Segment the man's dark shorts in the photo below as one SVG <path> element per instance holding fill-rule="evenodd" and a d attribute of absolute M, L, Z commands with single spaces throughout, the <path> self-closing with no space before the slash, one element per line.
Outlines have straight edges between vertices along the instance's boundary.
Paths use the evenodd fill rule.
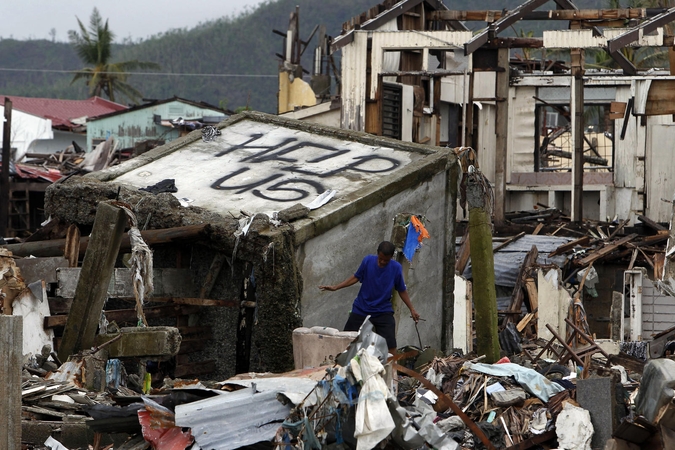
<path fill-rule="evenodd" d="M 386 313 L 375 316 L 371 316 L 369 320 L 373 325 L 376 333 L 386 339 L 388 348 L 391 349 L 397 348 L 396 341 L 396 331 L 395 320 L 392 313 Z M 344 327 L 344 331 L 358 331 L 365 320 L 366 316 L 351 313 Z"/>

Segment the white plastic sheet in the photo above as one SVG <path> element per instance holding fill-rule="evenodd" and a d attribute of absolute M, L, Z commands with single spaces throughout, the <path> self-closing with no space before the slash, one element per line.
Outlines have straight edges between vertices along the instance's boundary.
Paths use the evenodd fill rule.
<path fill-rule="evenodd" d="M 471 370 L 495 376 L 513 376 L 520 385 L 531 394 L 534 395 L 544 402 L 548 402 L 549 398 L 554 395 L 565 390 L 561 385 L 552 382 L 545 377 L 534 370 L 512 363 L 496 364 L 470 363 L 466 363 L 465 367 Z"/>
<path fill-rule="evenodd" d="M 384 369 L 378 358 L 368 353 L 363 347 L 350 362 L 350 367 L 357 382 L 363 383 L 359 396 L 356 410 L 354 435 L 357 439 L 357 450 L 370 450 L 390 434 L 395 425 L 386 403 L 389 392 L 387 385 L 383 379 Z"/>

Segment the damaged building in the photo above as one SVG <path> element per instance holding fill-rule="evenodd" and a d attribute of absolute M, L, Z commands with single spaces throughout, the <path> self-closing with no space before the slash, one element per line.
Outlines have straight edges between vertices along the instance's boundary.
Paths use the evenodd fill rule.
<path fill-rule="evenodd" d="M 153 246 L 156 297 L 163 302 L 158 309 L 173 309 L 171 326 L 202 327 L 209 335 L 208 344 L 195 342 L 189 361 L 180 355 L 175 367 L 183 377 L 209 374 L 220 378 L 247 371 L 278 371 L 294 367 L 290 333 L 300 325 L 342 328 L 356 291 L 347 290 L 327 296 L 317 286 L 336 282 L 354 271 L 365 254 L 374 253 L 378 242 L 391 239 L 404 245 L 397 227 L 405 226 L 413 213 L 423 219 L 432 238 L 406 266 L 406 279 L 415 308 L 428 320 L 419 332 L 423 340 L 439 348 L 452 345 L 449 337 L 440 332 L 451 313 L 452 281 L 443 276 L 454 272 L 453 224 L 457 173 L 453 152 L 254 113 L 246 113 L 222 123 L 212 141 L 197 132 L 120 165 L 79 178 L 53 184 L 47 192 L 46 207 L 53 224 L 54 236 L 74 223 L 83 237 L 90 233 L 99 202 L 121 202 L 133 210 L 143 233 L 156 234 L 162 245 Z M 15 255 L 48 255 L 63 252 L 56 240 L 9 245 Z M 56 269 L 56 294 L 72 298 L 78 269 Z M 414 323 L 397 306 L 399 341 L 412 343 L 418 340 Z M 57 327 L 65 325 L 65 318 L 53 315 L 45 320 Z"/>

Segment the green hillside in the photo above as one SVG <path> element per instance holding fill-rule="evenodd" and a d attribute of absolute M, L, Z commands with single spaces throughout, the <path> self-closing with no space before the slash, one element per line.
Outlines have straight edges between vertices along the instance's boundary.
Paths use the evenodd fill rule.
<path fill-rule="evenodd" d="M 289 14 L 299 5 L 301 38 L 306 38 L 316 24 L 326 24 L 328 35 L 338 36 L 343 22 L 375 5 L 378 0 L 269 0 L 255 9 L 234 18 L 222 18 L 188 30 L 172 30 L 140 42 L 116 45 L 113 56 L 115 61 L 129 60 L 152 61 L 160 64 L 163 72 L 178 74 L 245 74 L 274 75 L 272 77 L 196 77 L 181 75 L 138 75 L 130 78 L 130 83 L 139 89 L 146 98 L 163 99 L 174 95 L 196 101 L 202 101 L 233 110 L 248 103 L 252 109 L 274 113 L 276 105 L 278 58 L 273 55 L 282 52 L 282 37 L 272 33 L 272 29 L 287 30 Z M 82 68 L 82 64 L 69 44 L 42 40 L 20 41 L 5 39 L 0 41 L 0 67 L 5 68 L 66 71 Z M 39 97 L 68 98 L 85 98 L 87 93 L 82 81 L 70 86 L 71 74 L 55 72 L 1 71 L 0 76 L 0 94 Z M 465 0 L 445 1 L 446 5 L 455 9 L 511 9 L 522 2 L 513 0 L 484 0 L 480 2 Z M 542 25 L 524 22 L 516 25 L 517 29 L 534 30 L 537 35 Z M 600 0 L 577 1 L 579 7 L 599 7 L 604 3 Z M 303 57 L 303 65 L 307 68 L 311 67 L 313 42 Z M 88 17 L 91 11 L 82 11 L 81 17 Z M 110 23 L 110 28 L 115 31 L 115 23 Z"/>

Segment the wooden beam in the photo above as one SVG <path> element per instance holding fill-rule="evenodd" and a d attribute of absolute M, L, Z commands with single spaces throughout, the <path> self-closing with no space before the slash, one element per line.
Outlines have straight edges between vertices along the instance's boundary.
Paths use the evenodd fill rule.
<path fill-rule="evenodd" d="M 607 47 L 609 54 L 614 53 L 638 40 L 644 35 L 646 35 L 655 30 L 659 27 L 667 24 L 675 20 L 675 6 L 674 8 L 670 8 L 664 12 L 646 21 L 626 32 L 612 39 L 608 40 Z"/>
<path fill-rule="evenodd" d="M 2 412 L 0 420 L 0 448 L 4 449 L 15 450 L 21 449 L 21 418 L 22 394 L 21 390 L 22 382 L 21 372 L 23 365 L 23 316 L 16 316 L 0 315 L 0 359 L 2 363 L 0 367 L 0 408 Z"/>
<path fill-rule="evenodd" d="M 510 237 L 500 244 L 493 249 L 493 253 L 496 253 L 503 248 L 516 241 L 523 237 L 526 233 L 521 231 L 518 235 Z"/>
<path fill-rule="evenodd" d="M 545 4 L 549 0 L 528 0 L 509 12 L 484 30 L 475 36 L 468 42 L 464 45 L 465 55 L 471 54 L 488 42 L 490 39 L 494 39 L 499 33 L 513 25 L 523 17 L 523 15 Z"/>
<path fill-rule="evenodd" d="M 577 10 L 573 9 L 563 10 L 531 11 L 523 14 L 520 20 L 534 20 L 538 21 L 545 20 L 614 20 L 641 19 L 647 16 L 645 9 L 639 8 L 625 9 L 591 9 Z M 433 11 L 427 16 L 432 20 L 438 20 L 447 21 L 451 20 L 462 21 L 479 21 L 491 23 L 500 19 L 505 16 L 505 11 L 501 10 L 477 10 L 469 11 L 447 10 L 440 10 L 438 11 Z"/>
<path fill-rule="evenodd" d="M 166 306 L 150 307 L 144 308 L 144 315 L 149 319 L 184 316 L 183 315 L 195 314 L 200 311 L 200 307 L 192 305 L 164 305 Z M 137 314 L 135 309 L 123 309 L 121 310 L 111 310 L 105 311 L 106 319 L 111 322 L 114 321 L 119 324 L 128 322 L 137 323 Z M 49 328 L 62 327 L 66 325 L 68 319 L 68 315 L 55 315 L 53 316 L 45 317 L 44 324 L 44 328 Z"/>
<path fill-rule="evenodd" d="M 68 357 L 84 349 L 88 349 L 94 345 L 97 330 L 102 310 L 107 298 L 107 290 L 113 271 L 127 221 L 127 216 L 123 210 L 109 204 L 101 202 L 98 206 L 88 248 L 85 255 L 69 318 L 65 328 L 59 352 L 59 358 L 63 361 L 67 361 Z"/>
<path fill-rule="evenodd" d="M 637 218 L 640 221 L 647 227 L 655 231 L 663 231 L 667 230 L 667 228 L 658 223 L 643 215 L 638 215 Z"/>
<path fill-rule="evenodd" d="M 80 241 L 81 237 L 79 229 L 76 224 L 71 224 L 67 230 L 66 239 L 65 237 L 66 242 L 64 252 L 64 256 L 68 261 L 70 268 L 78 267 L 79 259 L 79 255 Z"/>
<path fill-rule="evenodd" d="M 577 265 L 584 267 L 589 265 L 602 258 L 608 255 L 614 251 L 619 247 L 631 241 L 638 236 L 636 234 L 632 234 L 610 244 L 595 252 L 591 254 L 577 262 Z"/>
<path fill-rule="evenodd" d="M 150 246 L 174 242 L 187 241 L 193 242 L 207 233 L 210 228 L 208 224 L 199 224 L 180 227 L 142 231 L 141 234 L 145 242 Z M 25 257 L 32 255 L 38 257 L 63 256 L 66 245 L 66 239 L 55 239 L 51 240 L 28 242 L 6 245 L 1 247 L 12 251 L 13 255 Z M 80 239 L 79 257 L 83 257 L 89 244 L 90 238 L 85 236 Z M 120 250 L 130 250 L 131 247 L 128 235 L 124 235 L 121 244 Z"/>
<path fill-rule="evenodd" d="M 553 252 L 549 253 L 549 258 L 569 251 L 578 246 L 588 246 L 591 240 L 590 236 L 585 236 L 570 242 L 563 244 L 556 248 Z"/>
<path fill-rule="evenodd" d="M 457 258 L 455 266 L 455 272 L 461 276 L 464 272 L 468 263 L 470 256 L 470 239 L 468 226 L 463 237 L 457 254 Z"/>

